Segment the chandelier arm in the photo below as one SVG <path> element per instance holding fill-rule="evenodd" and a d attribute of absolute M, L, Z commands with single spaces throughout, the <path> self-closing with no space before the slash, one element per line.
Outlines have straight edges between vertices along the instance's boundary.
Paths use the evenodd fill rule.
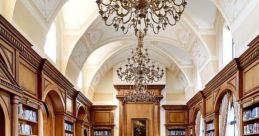
<path fill-rule="evenodd" d="M 184 0 L 182 0 L 180 4 L 178 4 L 174 1 L 176 0 L 172 0 L 173 4 L 179 7 L 183 6 L 184 8 L 186 1 Z"/>
<path fill-rule="evenodd" d="M 176 25 L 177 20 L 174 19 L 174 22 L 172 24 L 168 18 L 166 18 L 167 21 L 169 25 L 173 26 Z"/>
<path fill-rule="evenodd" d="M 163 0 L 162 3 L 160 7 L 159 8 L 159 4 L 157 8 L 151 8 L 153 12 L 154 10 L 155 12 L 161 10 L 163 7 L 164 9 L 164 6 L 165 2 Z M 153 2 L 154 4 L 156 3 L 154 2 Z"/>
<path fill-rule="evenodd" d="M 151 18 L 153 21 L 154 22 L 157 24 L 159 24 L 159 21 L 157 21 L 153 18 L 153 14 L 151 12 L 150 14 Z"/>

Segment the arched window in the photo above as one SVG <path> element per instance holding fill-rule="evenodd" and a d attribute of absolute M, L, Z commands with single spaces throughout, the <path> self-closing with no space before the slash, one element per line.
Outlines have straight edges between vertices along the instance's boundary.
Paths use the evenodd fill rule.
<path fill-rule="evenodd" d="M 57 38 L 56 25 L 53 23 L 50 28 L 49 32 L 48 32 L 44 48 L 44 51 L 51 60 L 55 63 L 56 63 L 57 49 Z"/>
<path fill-rule="evenodd" d="M 204 136 L 204 130 L 205 126 L 204 125 L 204 121 L 202 117 L 202 115 L 200 111 L 198 111 L 196 115 L 195 126 L 195 132 L 196 136 Z"/>
<path fill-rule="evenodd" d="M 223 39 L 222 54 L 222 67 L 226 66 L 234 57 L 234 44 L 231 32 L 228 26 L 225 25 L 223 28 Z"/>
<path fill-rule="evenodd" d="M 230 136 L 236 136 L 238 135 L 238 131 L 237 127 L 236 118 L 235 112 L 234 109 L 235 111 L 234 105 L 232 101 L 230 101 L 229 104 L 229 106 L 227 118 L 226 130 L 226 134 L 224 135 L 228 136 L 232 135 Z"/>

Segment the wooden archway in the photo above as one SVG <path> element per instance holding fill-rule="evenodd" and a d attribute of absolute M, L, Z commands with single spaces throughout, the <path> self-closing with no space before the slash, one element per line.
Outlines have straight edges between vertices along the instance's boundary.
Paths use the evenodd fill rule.
<path fill-rule="evenodd" d="M 214 107 L 215 118 L 214 120 L 215 136 L 219 136 L 219 120 L 220 106 L 222 102 L 223 97 L 228 93 L 230 93 L 230 95 L 232 98 L 237 96 L 233 95 L 235 94 L 234 92 L 234 88 L 230 87 L 222 87 L 219 91 L 217 95 L 216 95 Z"/>
<path fill-rule="evenodd" d="M 46 90 L 47 93 L 45 94 L 43 98 L 44 100 L 44 106 L 42 109 L 43 120 L 44 136 L 60 136 L 64 135 L 64 112 L 65 112 L 63 99 L 62 96 L 59 91 L 55 89 L 56 90 Z"/>
<path fill-rule="evenodd" d="M 76 126 L 75 130 L 76 134 L 74 135 L 79 136 L 89 136 L 89 128 L 86 128 L 84 124 L 85 122 L 86 117 L 87 119 L 87 113 L 84 107 L 82 106 L 81 105 L 78 109 L 77 115 Z"/>
<path fill-rule="evenodd" d="M 0 136 L 10 136 L 11 125 L 10 118 L 6 102 L 4 100 L 1 95 L 0 97 L 0 123 L 1 121 L 0 126 Z"/>

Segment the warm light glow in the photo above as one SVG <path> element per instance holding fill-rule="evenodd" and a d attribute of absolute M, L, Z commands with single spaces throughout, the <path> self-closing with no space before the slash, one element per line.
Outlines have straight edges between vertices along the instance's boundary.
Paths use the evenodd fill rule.
<path fill-rule="evenodd" d="M 93 15 L 94 11 L 98 12 L 97 11 L 97 5 L 95 2 L 95 0 L 70 0 L 64 5 L 63 10 L 63 16 L 65 24 L 65 27 L 69 29 L 78 29 L 86 22 L 90 22 L 88 21 L 94 18 L 90 15 Z"/>
<path fill-rule="evenodd" d="M 47 35 L 46 42 L 45 41 L 44 51 L 51 60 L 56 63 L 57 46 L 57 37 L 56 28 L 55 24 L 52 24 L 50 29 Z"/>

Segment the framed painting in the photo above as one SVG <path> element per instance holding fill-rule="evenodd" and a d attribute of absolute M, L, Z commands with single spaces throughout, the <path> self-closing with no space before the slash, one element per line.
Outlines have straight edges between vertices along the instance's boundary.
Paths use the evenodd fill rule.
<path fill-rule="evenodd" d="M 132 136 L 148 136 L 148 119 L 144 118 L 133 118 L 132 121 Z"/>

